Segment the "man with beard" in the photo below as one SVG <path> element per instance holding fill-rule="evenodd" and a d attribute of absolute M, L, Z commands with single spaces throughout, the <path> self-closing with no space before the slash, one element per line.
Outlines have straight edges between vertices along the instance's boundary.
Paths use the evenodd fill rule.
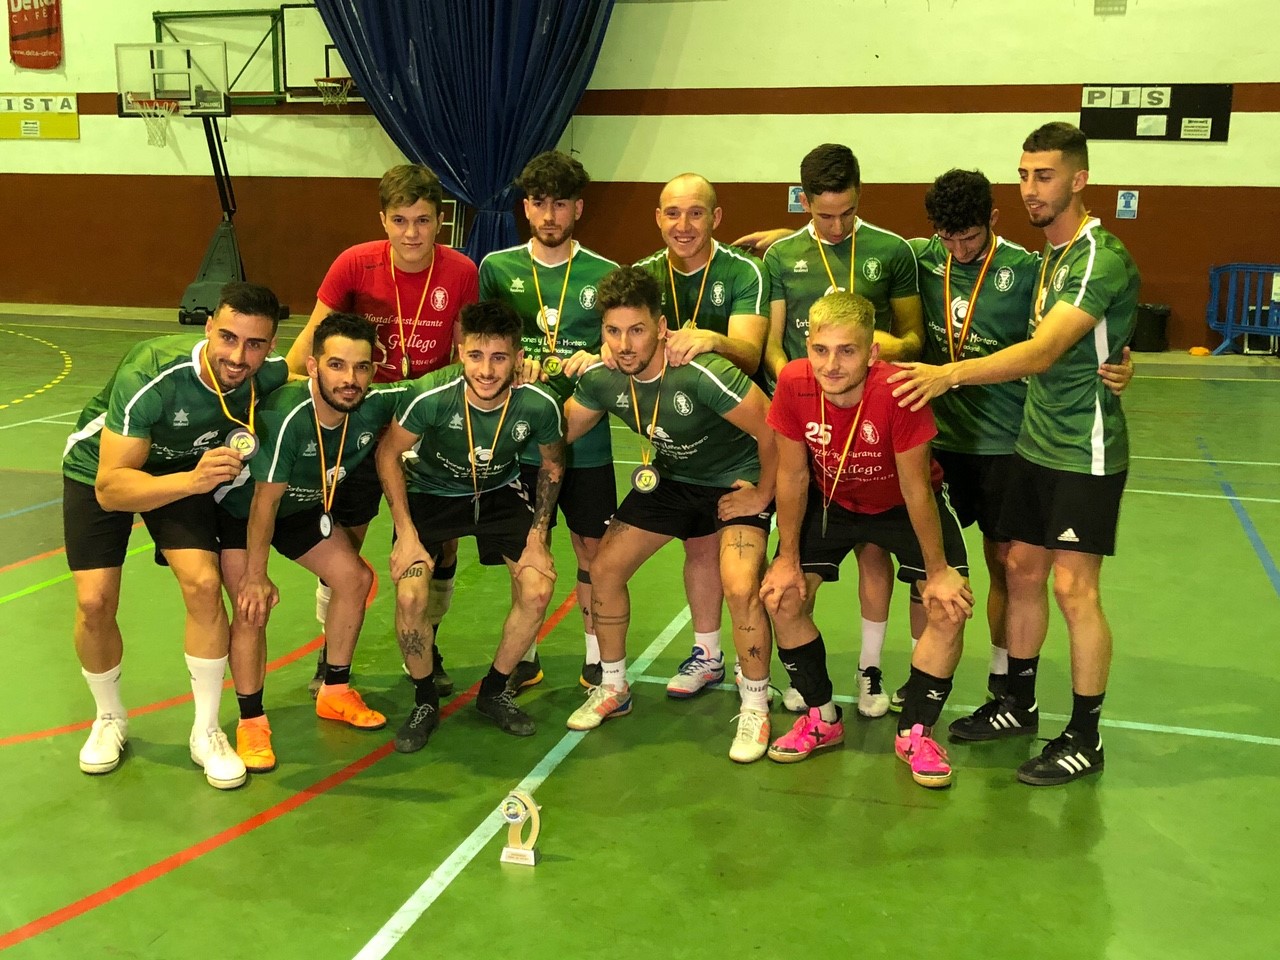
<path fill-rule="evenodd" d="M 523 359 L 520 318 L 508 304 L 488 300 L 467 307 L 461 312 L 461 366 L 448 367 L 419 379 L 401 397 L 396 417 L 378 447 L 376 463 L 398 536 L 390 554 L 390 572 L 396 584 L 396 631 L 415 689 L 415 705 L 393 741 L 397 751 L 412 752 L 423 748 L 439 721 L 437 690 L 430 677 L 433 660 L 432 628 L 427 617 L 427 578 L 446 541 L 474 536 L 481 564 L 506 566 L 510 575 L 512 600 L 492 666 L 481 682 L 476 709 L 506 732 L 525 737 L 537 732 L 533 720 L 515 704 L 507 684 L 522 655 L 533 644 L 552 593 L 556 574 L 546 539 L 563 475 L 565 455 L 560 406 L 555 396 L 536 383 L 512 386 Z M 520 480 L 519 454 L 535 443 L 543 459 L 533 496 Z"/>
<path fill-rule="evenodd" d="M 917 410 L 949 389 L 1029 377 L 1025 407 L 997 529 L 1012 541 L 1007 558 L 1009 674 L 1007 693 L 995 710 L 1018 721 L 1004 728 L 1009 736 L 1038 728 L 1035 680 L 1048 622 L 1046 586 L 1052 572 L 1056 599 L 1066 621 L 1071 649 L 1073 708 L 1064 732 L 1017 769 L 1018 780 L 1033 785 L 1056 785 L 1101 771 L 1105 759 L 1098 725 L 1110 667 L 1112 636 L 1099 599 L 1102 558 L 1114 554 L 1119 508 L 1127 474 L 1129 437 L 1120 403 L 1098 378 L 1099 364 L 1117 362 L 1134 329 L 1139 282 L 1137 267 L 1123 245 L 1086 212 L 1082 196 L 1089 174 L 1087 138 L 1073 125 L 1057 122 L 1039 127 L 1025 140 L 1019 170 L 1022 197 L 1032 224 L 1044 230 L 1047 242 L 1035 287 L 1030 338 L 983 357 L 965 358 L 941 365 L 913 364 L 893 377 L 900 402 Z"/>
<path fill-rule="evenodd" d="M 232 789 L 244 783 L 247 771 L 219 726 L 219 709 L 228 653 L 229 627 L 221 595 L 214 488 L 236 477 L 259 443 L 254 434 L 256 401 L 284 383 L 288 370 L 282 357 L 270 356 L 280 313 L 276 296 L 265 287 L 234 281 L 224 286 L 203 338 L 181 335 L 142 341 L 126 355 L 105 387 L 84 408 L 64 452 L 64 535 L 77 598 L 75 643 L 83 674 L 94 697 L 98 714 L 78 759 L 83 772 L 103 775 L 119 766 L 128 735 L 128 718 L 119 689 L 123 644 L 117 619 L 122 569 L 135 513 L 140 513 L 156 545 L 157 561 L 169 566 L 182 589 L 186 611 L 184 644 L 196 715 L 189 740 L 190 755 L 216 789 Z"/>
<path fill-rule="evenodd" d="M 375 438 L 393 416 L 403 384 L 370 391 L 375 331 L 369 322 L 354 314 L 332 313 L 316 326 L 307 380 L 291 382 L 271 395 L 260 411 L 262 449 L 233 483 L 219 490 L 222 573 L 235 610 L 231 625 L 231 669 L 241 716 L 237 729 L 236 750 L 250 772 L 268 772 L 277 764 L 263 702 L 266 656 L 266 624 L 279 595 L 267 572 L 270 547 L 333 585 L 326 626 L 327 657 L 325 678 L 316 698 L 316 716 L 372 731 L 385 726 L 385 716 L 367 706 L 350 683 L 351 663 L 373 577 L 349 538 L 337 532 L 332 510 L 340 484 L 373 451 Z"/>
<path fill-rule="evenodd" d="M 565 410 L 570 440 L 613 413 L 641 437 L 641 466 L 632 473 L 632 491 L 623 499 L 602 543 L 593 574 L 592 609 L 601 645 L 602 681 L 568 720 L 569 729 L 588 730 L 631 711 L 631 694 L 626 674 L 626 638 L 630 614 L 628 583 L 638 569 L 671 539 L 718 536 L 720 572 L 743 676 L 739 688 L 741 707 L 729 756 L 736 762 L 749 763 L 763 756 L 769 739 L 768 670 L 771 647 L 769 624 L 758 594 L 771 520 L 775 453 L 772 432 L 764 424 L 768 399 L 736 366 L 717 354 L 704 354 L 678 366 L 669 363 L 663 344 L 668 329 L 660 308 L 660 288 L 652 276 L 636 267 L 621 267 L 606 278 L 600 289 L 604 338 L 618 369 L 599 364 L 585 372 Z"/>
<path fill-rule="evenodd" d="M 480 296 L 509 303 L 523 320 L 522 344 L 526 359 L 523 380 L 543 383 L 563 404 L 583 370 L 598 360 L 601 340 L 597 285 L 617 265 L 573 240 L 574 229 L 583 212 L 582 192 L 590 179 L 579 161 L 557 151 L 549 151 L 531 159 L 515 182 L 526 194 L 523 204 L 531 235 L 529 243 L 487 255 L 480 264 Z M 565 517 L 577 563 L 577 594 L 583 618 L 586 651 L 579 683 L 589 687 L 600 682 L 599 646 L 590 617 L 590 567 L 617 501 L 608 425 L 603 423 L 570 446 L 558 507 Z M 513 693 L 533 685 L 543 679 L 535 644 L 511 676 Z M 534 487 L 540 462 L 536 450 L 523 453 L 521 470 L 526 486 Z"/>
<path fill-rule="evenodd" d="M 332 312 L 350 312 L 363 316 L 375 325 L 374 382 L 384 383 L 410 379 L 448 365 L 453 355 L 459 310 L 477 299 L 477 268 L 466 256 L 435 241 L 441 226 L 442 186 L 433 172 L 422 165 L 405 164 L 386 171 L 379 185 L 380 223 L 388 239 L 358 244 L 342 252 L 330 267 L 320 287 L 314 311 L 287 354 L 292 373 L 305 376 L 315 327 Z M 345 483 L 333 511 L 337 524 L 360 550 L 372 520 L 378 513 L 382 494 L 372 456 Z M 430 618 L 437 631 L 451 600 L 456 569 L 456 544 L 449 544 L 434 572 Z M 317 588 L 317 619 L 324 625 L 330 593 L 323 581 Z M 437 654 L 435 679 L 443 696 L 452 692 L 452 684 Z M 314 694 L 324 676 L 325 650 L 321 649 L 311 690 Z"/>

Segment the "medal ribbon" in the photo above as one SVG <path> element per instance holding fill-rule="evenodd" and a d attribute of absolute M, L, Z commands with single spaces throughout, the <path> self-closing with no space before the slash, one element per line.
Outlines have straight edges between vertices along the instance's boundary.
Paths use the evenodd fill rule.
<path fill-rule="evenodd" d="M 203 362 L 219 400 L 224 415 L 232 422 L 248 429 L 250 433 L 254 433 L 254 418 L 256 402 L 256 383 L 254 379 L 250 378 L 251 391 L 247 417 L 247 422 L 239 420 L 230 413 L 226 403 L 224 394 L 215 375 L 207 354 L 208 346 L 207 341 L 201 352 Z"/>
<path fill-rule="evenodd" d="M 688 323 L 689 328 L 697 329 L 697 319 L 711 265 L 716 251 L 716 244 L 713 238 L 711 253 L 705 266 L 694 308 L 693 314 Z M 667 266 L 672 295 L 672 303 L 675 316 L 675 329 L 682 329 L 681 323 L 673 269 L 671 264 L 670 251 L 667 255 Z"/>
<path fill-rule="evenodd" d="M 396 315 L 402 355 L 401 368 L 404 379 L 408 379 L 410 372 L 409 347 L 405 337 L 401 302 L 394 264 L 394 249 L 389 247 L 389 257 L 391 278 L 396 299 Z M 431 262 L 418 306 L 410 328 L 410 335 L 414 334 L 419 323 L 427 293 L 430 288 L 436 260 L 433 246 Z"/>
<path fill-rule="evenodd" d="M 1047 294 L 1045 283 L 1047 270 L 1051 278 L 1066 255 L 1082 233 L 1084 228 L 1092 217 L 1087 210 L 1085 216 L 1068 243 L 1054 263 L 1052 271 L 1048 271 L 1049 258 L 1045 256 L 1037 284 L 1036 308 L 1037 320 L 1042 316 L 1044 304 Z"/>
<path fill-rule="evenodd" d="M 313 395 L 313 409 L 316 431 L 321 480 L 322 502 L 325 513 L 329 513 L 336 495 L 340 466 L 345 445 L 349 416 L 344 414 L 341 437 L 334 465 L 334 481 L 331 486 L 328 482 L 328 476 L 324 448 L 324 442 L 317 404 Z"/>
<path fill-rule="evenodd" d="M 658 383 L 658 387 L 655 399 L 650 429 L 648 436 L 650 451 L 646 451 L 644 441 L 645 436 L 640 419 L 640 415 L 634 377 L 628 377 L 633 411 L 637 428 L 637 432 L 641 438 L 641 448 L 640 453 L 642 466 L 649 466 L 651 452 L 654 447 L 654 434 L 656 430 L 662 386 L 665 379 L 667 365 L 664 358 L 663 368 Z"/>
<path fill-rule="evenodd" d="M 866 398 L 866 387 L 864 382 L 863 396 L 859 401 L 838 465 L 836 474 L 832 481 L 830 493 L 824 492 L 823 496 L 822 531 L 825 536 L 829 506 L 833 502 L 837 486 L 841 480 L 846 460 L 851 450 L 856 450 L 855 439 L 862 409 Z M 821 433 L 825 455 L 828 446 L 825 413 L 826 398 L 819 387 L 819 398 Z"/>
<path fill-rule="evenodd" d="M 856 232 L 857 222 L 855 221 L 854 229 L 850 235 L 850 277 L 847 292 L 855 293 Z M 818 235 L 815 226 L 814 236 L 820 255 L 833 290 L 839 290 L 836 282 L 824 250 L 825 243 Z"/>
<path fill-rule="evenodd" d="M 478 513 L 480 491 L 476 461 L 478 457 L 475 449 L 469 403 L 466 396 L 466 385 L 464 381 L 463 393 L 464 411 L 469 450 L 469 457 L 477 517 Z M 502 427 L 506 417 L 511 399 L 511 391 L 509 388 L 504 402 L 490 451 L 490 457 L 484 472 L 484 478 L 487 480 L 491 473 L 492 464 L 495 458 Z"/>
<path fill-rule="evenodd" d="M 967 339 L 975 312 L 979 291 L 996 252 L 997 237 L 992 233 L 990 237 L 990 247 L 971 292 L 967 310 L 958 339 L 954 338 L 953 325 L 951 313 L 951 275 L 953 256 L 948 252 L 944 276 L 944 310 L 947 316 L 947 338 L 950 358 L 953 363 L 962 357 L 964 345 Z"/>
<path fill-rule="evenodd" d="M 566 263 L 566 271 L 563 281 L 558 306 L 556 312 L 556 321 L 554 331 L 550 322 L 546 322 L 547 331 L 545 335 L 549 353 L 554 355 L 558 336 L 558 330 L 561 319 L 571 271 L 573 255 L 572 240 L 571 245 L 570 257 Z M 539 283 L 536 262 L 533 256 L 531 240 L 530 247 L 531 268 L 540 311 L 546 321 L 546 307 L 543 301 Z"/>

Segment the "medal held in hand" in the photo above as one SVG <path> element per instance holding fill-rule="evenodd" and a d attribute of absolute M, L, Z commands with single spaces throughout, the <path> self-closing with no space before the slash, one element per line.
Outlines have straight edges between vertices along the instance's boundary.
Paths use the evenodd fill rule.
<path fill-rule="evenodd" d="M 556 353 L 552 353 L 545 356 L 542 362 L 542 369 L 550 376 L 556 376 L 560 374 L 563 366 L 561 358 Z"/>
<path fill-rule="evenodd" d="M 244 427 L 237 427 L 228 433 L 225 444 L 239 455 L 242 461 L 249 461 L 257 452 L 260 445 L 256 436 L 248 429 Z"/>

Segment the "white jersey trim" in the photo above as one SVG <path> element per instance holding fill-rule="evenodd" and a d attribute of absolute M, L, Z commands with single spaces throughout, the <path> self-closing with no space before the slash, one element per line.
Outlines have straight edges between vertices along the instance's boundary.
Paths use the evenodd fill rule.
<path fill-rule="evenodd" d="M 457 377 L 441 385 L 426 391 L 422 392 L 410 402 L 403 414 L 397 419 L 397 423 L 402 426 L 416 404 L 427 397 L 435 395 L 435 394 L 455 387 L 460 383 L 464 383 L 465 378 L 461 376 Z"/>
<path fill-rule="evenodd" d="M 313 399 L 309 389 L 307 398 L 295 405 L 284 418 L 277 434 L 275 448 L 268 471 L 267 478 L 264 482 L 272 483 L 287 482 L 275 479 L 275 474 L 278 464 L 281 447 L 280 441 L 284 436 L 292 419 L 303 409 L 309 406 L 313 406 Z"/>
<path fill-rule="evenodd" d="M 1091 474 L 1098 476 L 1105 475 L 1105 443 L 1106 439 L 1102 407 L 1100 397 L 1095 394 L 1094 417 L 1090 437 L 1091 459 Z M 1105 316 L 1093 327 L 1093 339 L 1096 358 L 1099 365 L 1108 359 L 1108 346 L 1107 323 Z"/>
<path fill-rule="evenodd" d="M 105 425 L 106 415 L 105 410 L 79 430 L 71 433 L 68 437 L 64 448 L 63 457 L 65 459 L 77 443 L 95 435 L 101 431 Z"/>
<path fill-rule="evenodd" d="M 704 366 L 696 360 L 689 361 L 689 365 L 699 370 L 721 389 L 723 392 L 734 399 L 735 403 L 741 403 L 745 398 L 740 396 L 734 392 L 715 375 L 711 370 Z"/>

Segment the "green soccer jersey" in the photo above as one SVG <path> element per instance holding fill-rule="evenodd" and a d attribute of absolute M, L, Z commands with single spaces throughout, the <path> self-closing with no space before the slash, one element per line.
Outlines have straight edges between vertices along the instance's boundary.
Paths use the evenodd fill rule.
<path fill-rule="evenodd" d="M 96 482 L 102 427 L 123 436 L 150 440 L 150 449 L 141 470 L 152 475 L 165 475 L 192 469 L 204 453 L 223 444 L 228 433 L 240 426 L 226 416 L 216 391 L 200 380 L 204 336 L 176 335 L 143 341 L 127 353 L 103 389 L 84 407 L 64 450 L 63 475 L 90 485 Z M 271 354 L 253 379 L 223 395 L 231 416 L 248 423 L 251 397 L 260 400 L 286 382 L 288 371 L 284 357 Z"/>
<path fill-rule="evenodd" d="M 1070 347 L 1046 372 L 1030 377 L 1022 429 L 1014 449 L 1028 460 L 1053 469 L 1096 475 L 1109 475 L 1128 469 L 1128 435 L 1120 400 L 1106 388 L 1097 371 L 1101 363 L 1117 363 L 1134 330 L 1140 280 L 1137 268 L 1124 245 L 1095 219 L 1089 220 L 1076 241 L 1062 250 L 1048 245 L 1043 254 L 1046 266 L 1043 287 L 1036 286 L 1043 302 L 1031 317 L 1032 334 L 1042 317 L 1059 301 L 1073 305 L 1096 320 L 1091 331 Z"/>
<path fill-rule="evenodd" d="M 461 365 L 452 365 L 407 384 L 409 389 L 401 394 L 395 418 L 407 431 L 421 438 L 414 448 L 418 458 L 410 461 L 406 472 L 408 491 L 450 497 L 468 496 L 507 485 L 518 477 L 521 454 L 540 445 L 551 445 L 563 437 L 561 404 L 543 385 L 527 384 L 511 389 L 509 405 L 484 412 L 464 400 L 465 383 Z"/>
<path fill-rule="evenodd" d="M 700 486 L 729 487 L 739 478 L 754 483 L 759 480 L 760 468 L 756 440 L 723 418 L 746 397 L 752 384 L 743 372 L 725 358 L 709 352 L 680 367 L 668 366 L 663 376 L 646 382 L 634 381 L 636 409 L 632 405 L 632 378 L 603 364 L 594 365 L 583 374 L 573 396 L 585 409 L 612 412 L 635 433 L 649 436 L 656 402 L 658 406 L 657 421 L 652 433 L 655 455 L 653 461 L 661 476 Z"/>
<path fill-rule="evenodd" d="M 524 321 L 522 344 L 528 358 L 541 359 L 550 353 L 553 334 L 556 353 L 563 360 L 580 350 L 598 355 L 602 343 L 601 316 L 596 303 L 597 286 L 618 264 L 574 242 L 572 258 L 564 264 L 550 266 L 534 259 L 531 242 L 491 253 L 482 260 L 479 270 L 480 298 L 499 299 L 511 305 Z M 607 425 L 601 425 L 569 447 L 567 467 L 595 467 L 613 462 Z M 548 377 L 547 385 L 562 403 L 573 393 L 574 382 L 562 374 Z M 536 449 L 526 451 L 521 462 L 532 464 L 540 463 Z"/>
<path fill-rule="evenodd" d="M 215 492 L 215 497 L 231 515 L 243 519 L 249 516 L 255 482 L 288 484 L 276 514 L 281 518 L 322 504 L 321 464 L 331 490 L 375 449 L 375 440 L 394 415 L 401 395 L 409 389 L 406 384 L 396 383 L 374 386 L 347 419 L 344 438 L 343 424 L 317 429 L 311 380 L 290 382 L 270 396 L 258 412 L 261 448 L 236 479 Z"/>
<path fill-rule="evenodd" d="M 654 276 L 662 291 L 662 308 L 670 329 L 675 330 L 687 326 L 696 317 L 696 327 L 728 336 L 730 317 L 741 315 L 769 316 L 770 286 L 761 261 L 732 247 L 712 240 L 713 253 L 708 264 L 690 273 L 682 273 L 671 265 L 667 248 L 637 262 L 636 266 Z"/>
<path fill-rule="evenodd" d="M 1040 258 L 1018 245 L 996 237 L 996 247 L 975 303 L 973 291 L 986 255 L 969 265 L 952 261 L 948 305 L 946 274 L 948 253 L 937 236 L 909 241 L 916 255 L 925 327 L 923 363 L 942 365 L 953 359 L 948 343 L 966 337 L 954 359 L 984 357 L 1025 339 Z M 940 449 L 967 454 L 1000 455 L 1012 453 L 1020 429 L 1026 392 L 1024 379 L 1005 383 L 967 386 L 944 393 L 931 403 L 939 433 L 933 442 Z M 963 330 L 970 315 L 968 331 Z"/>
<path fill-rule="evenodd" d="M 838 244 L 833 245 L 818 241 L 812 223 L 773 244 L 765 254 L 764 262 L 769 274 L 772 301 L 786 301 L 786 316 L 782 345 L 788 360 L 806 356 L 809 310 L 814 302 L 829 292 L 848 290 L 850 279 L 850 249 L 854 247 L 853 291 L 871 301 L 876 311 L 876 330 L 892 331 L 893 315 L 889 301 L 918 293 L 915 257 L 908 242 L 898 235 L 858 219 L 853 234 Z"/>

